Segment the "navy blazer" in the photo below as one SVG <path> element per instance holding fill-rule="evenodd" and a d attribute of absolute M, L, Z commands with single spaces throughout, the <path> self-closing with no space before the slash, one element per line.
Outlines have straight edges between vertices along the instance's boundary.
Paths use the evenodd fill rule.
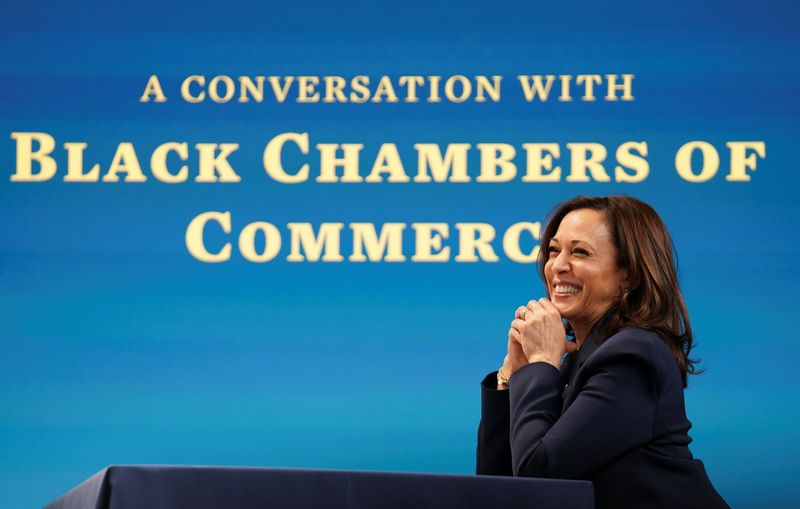
<path fill-rule="evenodd" d="M 526 365 L 513 373 L 508 391 L 496 391 L 496 374 L 488 375 L 483 381 L 481 420 L 478 435 L 477 474 L 582 479 L 593 481 L 597 508 L 725 508 L 729 507 L 712 486 L 701 461 L 694 459 L 688 447 L 691 423 L 686 419 L 681 376 L 673 354 L 655 333 L 629 327 L 602 342 L 588 337 L 577 353 L 566 358 L 560 371 L 548 363 L 539 362 Z"/>

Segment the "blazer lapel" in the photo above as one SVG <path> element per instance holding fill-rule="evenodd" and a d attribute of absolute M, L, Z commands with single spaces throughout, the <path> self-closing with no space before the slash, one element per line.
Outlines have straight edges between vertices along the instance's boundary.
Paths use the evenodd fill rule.
<path fill-rule="evenodd" d="M 574 386 L 578 374 L 584 364 L 599 346 L 598 339 L 591 334 L 583 343 L 578 351 L 569 355 L 569 356 L 562 365 L 562 413 L 568 408 L 580 391 L 580 388 Z"/>

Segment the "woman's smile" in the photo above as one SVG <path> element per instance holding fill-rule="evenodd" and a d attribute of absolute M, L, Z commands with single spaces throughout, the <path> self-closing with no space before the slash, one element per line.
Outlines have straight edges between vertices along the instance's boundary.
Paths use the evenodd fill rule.
<path fill-rule="evenodd" d="M 553 283 L 552 288 L 552 294 L 554 298 L 564 297 L 568 297 L 572 295 L 576 294 L 581 290 L 579 286 L 574 284 L 564 283 Z"/>

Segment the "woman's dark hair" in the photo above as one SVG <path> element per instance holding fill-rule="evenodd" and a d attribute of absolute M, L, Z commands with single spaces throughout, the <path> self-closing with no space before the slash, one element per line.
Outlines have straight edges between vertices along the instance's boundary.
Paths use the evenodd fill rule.
<path fill-rule="evenodd" d="M 626 196 L 591 197 L 579 196 L 557 206 L 551 214 L 541 238 L 541 247 L 539 255 L 539 273 L 545 282 L 545 265 L 549 257 L 548 246 L 557 231 L 562 220 L 569 212 L 580 209 L 589 209 L 603 212 L 617 252 L 617 265 L 627 271 L 630 288 L 609 309 L 605 317 L 598 322 L 600 337 L 605 339 L 625 327 L 636 327 L 652 331 L 660 336 L 674 354 L 681 374 L 684 387 L 687 383 L 687 374 L 696 374 L 695 361 L 689 358 L 693 343 L 690 320 L 677 278 L 676 255 L 671 238 L 663 222 L 654 209 L 640 200 Z"/>

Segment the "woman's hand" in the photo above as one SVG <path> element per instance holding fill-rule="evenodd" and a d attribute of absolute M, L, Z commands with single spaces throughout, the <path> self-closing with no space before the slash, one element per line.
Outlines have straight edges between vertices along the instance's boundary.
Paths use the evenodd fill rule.
<path fill-rule="evenodd" d="M 504 359 L 501 370 L 504 377 L 509 378 L 516 370 L 529 363 L 523 351 L 520 342 L 520 337 L 517 330 L 511 327 L 508 332 L 508 336 L 507 353 Z M 525 306 L 520 306 L 515 313 L 515 319 L 521 318 L 527 309 Z M 503 390 L 509 387 L 503 386 L 498 385 L 498 390 Z"/>
<path fill-rule="evenodd" d="M 560 369 L 561 359 L 565 352 L 578 350 L 574 343 L 567 342 L 565 330 L 560 313 L 554 305 L 545 297 L 536 301 L 532 300 L 527 304 L 525 313 L 518 313 L 516 319 L 512 322 L 512 326 L 527 362 L 546 362 Z"/>

